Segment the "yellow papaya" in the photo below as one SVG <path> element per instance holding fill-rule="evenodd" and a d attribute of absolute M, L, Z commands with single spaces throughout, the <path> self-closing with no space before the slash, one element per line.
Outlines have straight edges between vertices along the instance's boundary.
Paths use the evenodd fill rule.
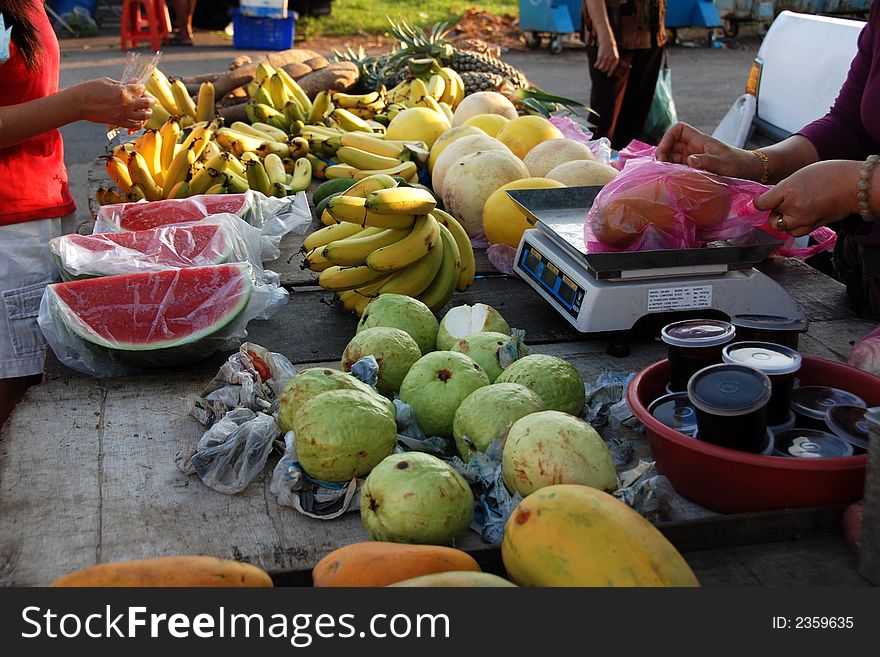
<path fill-rule="evenodd" d="M 502 546 L 502 558 L 508 574 L 517 585 L 535 587 L 608 586 L 699 586 L 697 579 L 680 553 L 652 524 L 626 505 L 610 495 L 591 487 L 579 485 L 553 485 L 541 489 L 526 497 L 516 508 L 506 524 Z"/>
<path fill-rule="evenodd" d="M 516 587 L 516 585 L 509 581 L 493 574 L 481 572 L 445 572 L 420 576 L 392 584 L 391 587 Z"/>
<path fill-rule="evenodd" d="M 97 564 L 71 573 L 56 580 L 49 586 L 56 587 L 183 587 L 192 588 L 215 587 L 273 587 L 270 576 L 259 568 L 249 564 L 207 556 L 172 556 L 119 562 Z"/>

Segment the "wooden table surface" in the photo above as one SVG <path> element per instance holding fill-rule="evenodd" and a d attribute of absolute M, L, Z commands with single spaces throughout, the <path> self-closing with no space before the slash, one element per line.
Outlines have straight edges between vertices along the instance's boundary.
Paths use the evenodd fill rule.
<path fill-rule="evenodd" d="M 228 496 L 207 489 L 197 477 L 181 474 L 174 463 L 176 452 L 193 447 L 204 430 L 187 412 L 186 399 L 200 391 L 224 359 L 220 357 L 187 371 L 99 380 L 73 374 L 48 358 L 46 382 L 30 389 L 0 433 L 0 585 L 44 585 L 72 570 L 99 562 L 177 554 L 207 554 L 250 562 L 278 575 L 278 581 L 300 582 L 317 560 L 336 547 L 367 538 L 356 512 L 332 521 L 316 521 L 277 505 L 268 488 L 274 456 L 264 472 L 240 495 Z M 706 584 L 865 583 L 855 573 L 855 561 L 836 532 L 840 508 L 723 517 L 684 503 L 689 520 L 662 528 L 687 556 Z M 587 381 L 594 380 L 604 370 L 631 372 L 665 356 L 658 340 L 625 334 L 586 337 L 573 329 L 523 282 L 495 274 L 481 253 L 478 279 L 470 291 L 454 296 L 453 304 L 484 302 L 495 306 L 514 327 L 523 329 L 534 352 L 559 355 L 573 363 Z M 285 355 L 298 365 L 335 363 L 355 331 L 356 319 L 333 306 L 331 295 L 314 286 L 313 275 L 299 269 L 301 236 L 285 238 L 282 258 L 268 266 L 280 273 L 291 290 L 291 302 L 271 320 L 250 323 L 248 339 Z M 852 344 L 875 326 L 851 315 L 842 285 L 796 260 L 772 260 L 761 267 L 791 293 L 811 322 L 809 333 L 801 338 L 802 353 L 845 361 Z M 498 556 L 472 532 L 460 544 L 490 561 Z M 607 345 L 624 341 L 632 351 L 625 359 L 607 355 Z M 651 456 L 645 438 L 629 431 L 639 457 Z M 822 562 L 803 556 L 812 549 L 822 550 Z M 743 543 L 777 541 L 773 550 Z M 793 568 L 791 559 L 813 564 L 808 568 Z M 790 543 L 793 536 L 810 537 Z"/>

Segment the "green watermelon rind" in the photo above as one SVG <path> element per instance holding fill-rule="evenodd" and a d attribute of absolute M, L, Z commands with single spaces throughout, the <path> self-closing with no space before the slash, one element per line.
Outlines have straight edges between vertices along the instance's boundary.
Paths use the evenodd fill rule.
<path fill-rule="evenodd" d="M 109 342 L 95 335 L 84 322 L 71 320 L 78 319 L 78 315 L 62 300 L 54 293 L 53 284 L 47 287 L 50 309 L 55 318 L 72 333 L 90 345 L 115 352 L 149 354 L 161 353 L 185 346 L 190 346 L 209 338 L 225 328 L 243 312 L 249 301 L 254 288 L 250 276 L 250 266 L 244 263 L 237 265 L 241 273 L 240 279 L 246 284 L 246 289 L 242 291 L 240 300 L 219 320 L 181 339 L 145 344 L 132 344 L 121 342 Z"/>

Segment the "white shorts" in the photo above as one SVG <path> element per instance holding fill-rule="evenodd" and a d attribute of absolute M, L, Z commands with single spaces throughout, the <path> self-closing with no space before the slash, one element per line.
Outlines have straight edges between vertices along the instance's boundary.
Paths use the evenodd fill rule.
<path fill-rule="evenodd" d="M 38 326 L 37 320 L 41 298 L 46 285 L 60 280 L 48 244 L 51 238 L 75 231 L 76 225 L 75 214 L 63 218 L 45 219 L 0 227 L 0 379 L 33 375 L 43 372 L 46 343 Z"/>

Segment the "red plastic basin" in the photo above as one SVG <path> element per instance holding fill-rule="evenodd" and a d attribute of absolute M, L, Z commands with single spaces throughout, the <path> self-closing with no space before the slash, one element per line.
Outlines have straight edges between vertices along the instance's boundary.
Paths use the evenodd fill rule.
<path fill-rule="evenodd" d="M 813 460 L 760 455 L 728 449 L 688 437 L 661 423 L 648 412 L 647 407 L 656 398 L 663 395 L 668 378 L 668 360 L 663 360 L 646 367 L 634 377 L 627 389 L 627 401 L 634 415 L 645 425 L 658 471 L 666 476 L 679 494 L 712 510 L 730 513 L 852 502 L 862 498 L 868 455 Z M 798 375 L 801 385 L 826 385 L 854 392 L 864 399 L 869 407 L 880 405 L 880 378 L 838 362 L 805 356 Z"/>

